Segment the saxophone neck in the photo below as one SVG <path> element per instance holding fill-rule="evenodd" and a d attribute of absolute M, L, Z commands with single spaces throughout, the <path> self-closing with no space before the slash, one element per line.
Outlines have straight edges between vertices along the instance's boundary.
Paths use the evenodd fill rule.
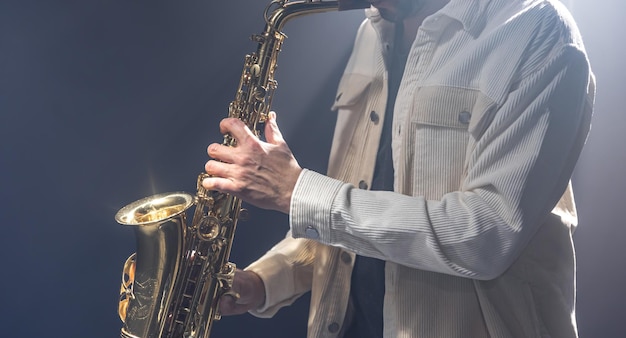
<path fill-rule="evenodd" d="M 280 32 L 286 22 L 293 18 L 305 15 L 339 10 L 340 6 L 340 1 L 320 1 L 306 0 L 300 1 L 278 0 L 274 0 L 266 7 L 264 15 L 268 30 L 275 32 Z"/>

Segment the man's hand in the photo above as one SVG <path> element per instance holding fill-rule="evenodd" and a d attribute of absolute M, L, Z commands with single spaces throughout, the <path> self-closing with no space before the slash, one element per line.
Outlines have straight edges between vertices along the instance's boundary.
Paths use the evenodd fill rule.
<path fill-rule="evenodd" d="M 253 272 L 236 269 L 232 291 L 239 294 L 239 299 L 229 295 L 225 295 L 220 298 L 219 305 L 219 313 L 225 316 L 242 314 L 260 307 L 265 301 L 265 290 L 263 282 L 257 274 Z"/>
<path fill-rule="evenodd" d="M 278 210 L 285 213 L 289 212 L 292 191 L 302 169 L 297 162 L 283 138 L 277 126 L 275 113 L 271 111 L 265 126 L 265 137 L 267 142 L 260 141 L 241 120 L 233 118 L 227 118 L 221 121 L 220 129 L 223 134 L 228 133 L 236 140 L 236 147 L 230 147 L 215 143 L 208 146 L 208 155 L 214 159 L 207 162 L 204 169 L 211 177 L 204 180 L 203 185 L 206 189 L 216 190 L 234 195 L 251 204 L 266 209 Z"/>

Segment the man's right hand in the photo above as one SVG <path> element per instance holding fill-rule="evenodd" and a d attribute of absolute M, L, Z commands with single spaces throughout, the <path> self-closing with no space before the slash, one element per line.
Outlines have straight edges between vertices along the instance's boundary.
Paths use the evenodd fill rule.
<path fill-rule="evenodd" d="M 219 313 L 225 316 L 242 314 L 260 307 L 265 301 L 265 289 L 264 284 L 260 277 L 255 272 L 236 269 L 232 290 L 233 292 L 238 294 L 239 298 L 226 294 L 221 297 L 219 303 Z"/>

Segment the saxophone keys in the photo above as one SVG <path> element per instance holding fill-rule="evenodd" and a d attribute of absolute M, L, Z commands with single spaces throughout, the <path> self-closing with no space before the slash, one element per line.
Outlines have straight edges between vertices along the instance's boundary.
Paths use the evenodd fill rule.
<path fill-rule="evenodd" d="M 205 216 L 202 220 L 197 228 L 197 234 L 200 239 L 208 241 L 213 240 L 219 235 L 220 229 L 220 223 L 218 219 L 214 216 Z"/>
<path fill-rule="evenodd" d="M 130 301 L 133 297 L 133 284 L 135 279 L 136 263 L 136 253 L 133 253 L 126 261 L 124 265 L 122 276 L 122 280 L 120 288 L 120 297 L 118 305 L 118 314 L 123 323 L 126 321 L 127 311 Z"/>
<path fill-rule="evenodd" d="M 249 211 L 247 209 L 243 208 L 239 210 L 239 221 L 245 221 L 249 220 Z"/>
<path fill-rule="evenodd" d="M 261 72 L 261 67 L 257 64 L 253 64 L 250 68 L 250 75 L 254 78 L 256 78 L 260 76 Z"/>

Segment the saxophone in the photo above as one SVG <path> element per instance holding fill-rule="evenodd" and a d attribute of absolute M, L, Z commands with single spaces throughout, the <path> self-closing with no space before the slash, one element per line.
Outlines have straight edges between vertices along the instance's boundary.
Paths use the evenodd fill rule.
<path fill-rule="evenodd" d="M 218 305 L 220 297 L 226 294 L 239 297 L 232 289 L 236 265 L 228 261 L 238 220 L 242 211 L 241 200 L 234 196 L 216 191 L 208 191 L 202 187 L 202 180 L 209 176 L 202 172 L 197 179 L 197 191 L 195 196 L 182 192 L 165 193 L 147 197 L 131 203 L 119 210 L 115 217 L 120 224 L 132 226 L 135 232 L 137 251 L 124 262 L 118 312 L 123 323 L 121 338 L 208 338 L 214 321 L 220 319 Z M 236 96 L 229 106 L 229 116 L 242 120 L 259 137 L 269 112 L 274 91 L 277 86 L 274 75 L 277 64 L 277 57 L 286 36 L 281 31 L 286 21 L 298 16 L 335 10 L 342 10 L 368 7 L 369 3 L 363 0 L 322 1 L 306 0 L 299 1 L 273 0 L 267 6 L 264 13 L 266 24 L 263 33 L 252 36 L 252 40 L 258 43 L 257 51 L 245 57 L 244 66 Z M 236 141 L 229 135 L 225 135 L 223 145 L 236 146 Z M 195 205 L 191 224 L 186 224 L 187 212 Z"/>

